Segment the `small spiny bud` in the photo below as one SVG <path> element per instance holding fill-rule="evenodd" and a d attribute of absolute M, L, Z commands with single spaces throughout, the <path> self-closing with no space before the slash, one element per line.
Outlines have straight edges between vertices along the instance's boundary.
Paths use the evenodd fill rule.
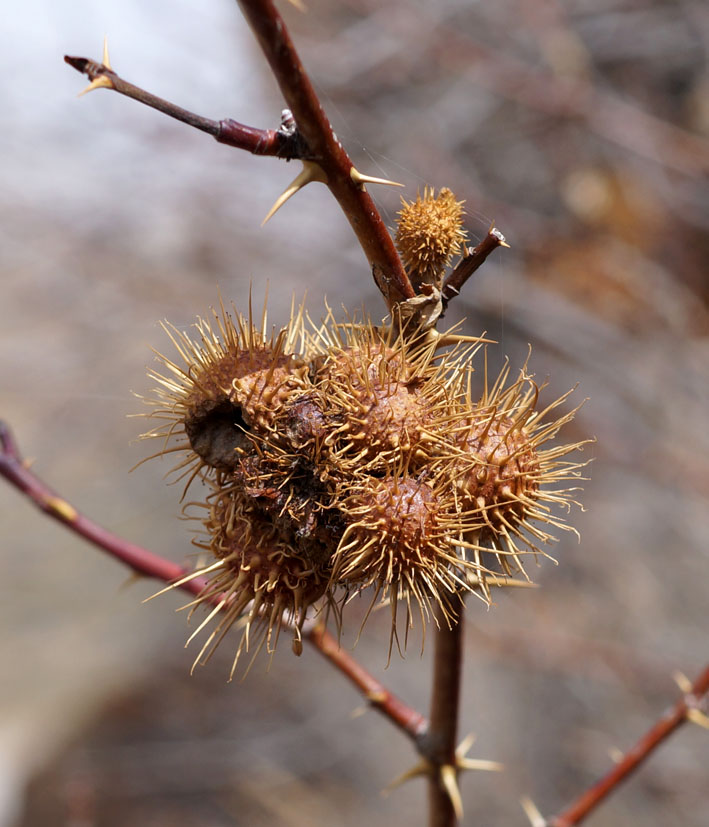
<path fill-rule="evenodd" d="M 457 201 L 450 189 L 442 188 L 436 198 L 433 188 L 425 187 L 423 198 L 419 194 L 414 202 L 408 202 L 402 198 L 402 207 L 400 211 L 395 241 L 408 275 L 416 292 L 421 292 L 422 285 L 427 284 L 440 288 L 445 270 L 454 255 L 459 255 L 466 236 L 462 223 L 464 201 Z"/>

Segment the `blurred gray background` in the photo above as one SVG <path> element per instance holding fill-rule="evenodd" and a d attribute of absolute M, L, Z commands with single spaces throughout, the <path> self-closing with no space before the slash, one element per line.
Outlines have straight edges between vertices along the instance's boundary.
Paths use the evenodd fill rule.
<path fill-rule="evenodd" d="M 469 606 L 462 731 L 479 734 L 472 755 L 504 761 L 506 772 L 464 777 L 465 825 L 524 825 L 518 798 L 529 794 L 546 815 L 555 812 L 610 766 L 609 749 L 629 747 L 676 695 L 672 671 L 694 675 L 707 659 L 709 334 L 707 260 L 709 252 L 709 7 L 699 0 L 502 0 L 496 3 L 313 0 L 306 15 L 283 9 L 335 128 L 362 171 L 400 180 L 409 199 L 424 185 L 448 186 L 467 201 L 470 240 L 482 237 L 493 219 L 513 247 L 494 254 L 446 317 L 499 340 L 490 357 L 519 364 L 532 343 L 531 369 L 550 380 L 549 400 L 578 382 L 577 399 L 590 398 L 565 436 L 570 440 L 596 435 L 585 513 L 573 515 L 583 542 L 563 537 L 552 564 L 538 570 L 539 590 L 502 594 L 494 607 Z M 147 393 L 151 348 L 169 350 L 157 319 L 185 326 L 222 296 L 244 308 L 251 283 L 258 301 L 269 282 L 271 319 L 283 323 L 292 294 L 303 296 L 314 318 L 328 302 L 384 310 L 345 219 L 323 186 L 308 187 L 262 230 L 260 221 L 298 167 L 221 147 L 208 137 L 104 89 L 77 100 L 86 81 L 61 61 L 64 53 L 98 58 L 107 33 L 113 65 L 123 77 L 202 115 L 276 127 L 283 102 L 233 2 L 28 1 L 4 16 L 0 45 L 2 128 L 0 132 L 0 411 L 38 472 L 71 502 L 108 528 L 181 562 L 190 551 L 189 526 L 179 520 L 179 491 L 162 480 L 170 462 L 155 461 L 128 472 L 150 449 L 135 438 L 146 427 L 131 391 Z M 379 790 L 414 762 L 410 745 L 374 713 L 353 717 L 361 702 L 355 692 L 311 650 L 296 660 L 283 645 L 267 674 L 261 661 L 243 683 L 227 684 L 229 646 L 192 677 L 179 595 L 140 604 L 154 589 L 41 515 L 4 484 L 0 488 L 1 545 L 0 826 L 35 827 L 50 825 L 380 825 L 421 823 L 426 789 L 417 781 L 383 799 Z M 709 741 L 697 727 L 685 727 L 588 824 L 705 827 L 709 820 Z M 405 699 L 426 710 L 431 653 L 395 658 L 386 673 L 386 617 L 370 622 L 355 654 Z M 398 208 L 398 191 L 374 192 L 390 226 Z"/>

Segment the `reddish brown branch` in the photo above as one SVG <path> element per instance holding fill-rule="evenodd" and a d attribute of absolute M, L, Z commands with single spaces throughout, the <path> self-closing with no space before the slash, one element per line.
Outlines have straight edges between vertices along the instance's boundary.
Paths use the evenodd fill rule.
<path fill-rule="evenodd" d="M 424 740 L 423 752 L 436 771 L 445 766 L 456 767 L 456 753 L 463 653 L 464 624 L 463 619 L 464 606 L 462 600 L 458 620 L 450 629 L 441 612 L 437 612 L 438 627 L 435 632 L 434 674 L 430 713 L 430 724 Z M 429 827 L 452 827 L 458 823 L 453 800 L 443 784 L 440 772 L 433 771 L 429 779 Z"/>
<path fill-rule="evenodd" d="M 0 475 L 25 495 L 42 511 L 60 522 L 72 531 L 126 565 L 138 574 L 170 583 L 178 580 L 190 572 L 186 569 L 110 532 L 83 515 L 46 485 L 23 461 L 8 425 L 0 421 Z M 338 642 L 320 624 L 305 632 L 304 637 L 334 666 L 358 688 L 369 702 L 411 738 L 416 741 L 427 729 L 427 720 L 390 692 L 347 653 L 340 649 Z M 205 578 L 197 577 L 180 584 L 179 588 L 192 594 L 199 595 L 207 584 Z M 214 595 L 209 601 L 216 605 L 220 600 L 220 595 Z"/>
<path fill-rule="evenodd" d="M 191 113 L 124 80 L 107 65 L 81 57 L 65 56 L 65 61 L 74 68 L 87 75 L 92 82 L 102 79 L 107 87 L 212 135 L 220 142 L 258 154 L 315 161 L 325 174 L 327 184 L 349 221 L 368 260 L 376 283 L 390 309 L 397 303 L 413 297 L 414 291 L 403 267 L 392 239 L 373 201 L 362 183 L 353 178 L 354 165 L 334 133 L 296 51 L 284 22 L 271 0 L 240 0 L 242 11 L 250 24 L 269 63 L 291 112 L 297 129 L 261 130 L 246 126 L 230 119 L 215 121 Z"/>
<path fill-rule="evenodd" d="M 337 138 L 315 92 L 294 46 L 284 22 L 271 0 L 239 0 L 240 5 L 267 59 L 286 102 L 293 114 L 299 130 L 327 178 L 327 184 L 348 219 L 371 266 L 375 280 L 389 307 L 398 302 L 414 296 L 414 291 L 404 270 L 390 235 L 367 191 L 352 179 L 353 163 Z"/>
<path fill-rule="evenodd" d="M 342 649 L 338 641 L 320 623 L 307 633 L 307 637 L 326 658 L 359 689 L 369 704 L 383 714 L 417 744 L 428 728 L 428 720 L 414 709 L 408 706 L 362 667 L 349 653 Z"/>
<path fill-rule="evenodd" d="M 666 738 L 687 721 L 687 713 L 692 709 L 698 709 L 706 705 L 706 696 L 709 691 L 709 665 L 692 684 L 690 692 L 682 697 L 623 757 L 612 770 L 585 792 L 572 804 L 560 814 L 547 820 L 548 827 L 570 827 L 581 823 L 598 805 L 642 764 Z"/>
<path fill-rule="evenodd" d="M 82 57 L 64 56 L 65 62 L 88 77 L 92 82 L 100 78 L 106 78 L 111 84 L 105 87 L 146 105 L 178 120 L 213 136 L 218 142 L 262 156 L 272 156 L 288 159 L 310 159 L 310 151 L 300 135 L 286 116 L 279 129 L 260 129 L 242 124 L 232 119 L 212 120 L 188 111 L 125 80 L 109 67 L 96 61 Z"/>
<path fill-rule="evenodd" d="M 188 573 L 183 567 L 113 534 L 83 515 L 36 476 L 22 459 L 9 429 L 5 423 L 0 422 L 0 474 L 25 495 L 43 512 L 129 567 L 139 574 L 168 582 L 174 581 Z M 181 586 L 184 590 L 197 594 L 205 587 L 205 578 L 196 578 Z"/>
<path fill-rule="evenodd" d="M 465 283 L 479 268 L 493 251 L 501 246 L 508 246 L 502 234 L 497 228 L 492 227 L 482 242 L 472 249 L 467 251 L 467 253 L 445 280 L 441 292 L 441 296 L 444 312 L 450 300 L 457 296 Z"/>

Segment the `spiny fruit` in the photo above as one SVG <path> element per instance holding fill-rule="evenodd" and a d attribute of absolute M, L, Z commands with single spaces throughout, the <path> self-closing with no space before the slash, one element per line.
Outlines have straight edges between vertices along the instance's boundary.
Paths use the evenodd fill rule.
<path fill-rule="evenodd" d="M 260 329 L 236 312 L 230 314 L 221 305 L 221 316 L 213 310 L 213 321 L 198 318 L 196 340 L 167 322 L 162 325 L 185 364 L 185 368 L 159 353 L 158 357 L 168 369 L 168 376 L 153 371 L 150 375 L 158 384 L 156 398 L 147 401 L 156 408 L 150 416 L 166 423 L 145 434 L 143 438 L 160 438 L 167 443 L 176 437 L 176 443 L 155 456 L 170 452 L 188 452 L 188 457 L 173 470 L 184 470 L 191 480 L 198 474 L 233 470 L 241 453 L 251 448 L 250 434 L 262 435 L 272 428 L 275 416 L 289 397 L 305 388 L 307 369 L 304 361 L 291 352 L 302 333 L 302 308 L 292 312 L 288 326 L 267 336 L 265 306 Z"/>
<path fill-rule="evenodd" d="M 515 570 L 523 570 L 521 557 L 554 540 L 542 526 L 567 527 L 550 506 L 572 504 L 572 490 L 555 490 L 556 482 L 578 478 L 581 466 L 562 459 L 581 444 L 544 447 L 574 414 L 573 410 L 547 422 L 547 415 L 566 400 L 566 396 L 537 413 L 538 388 L 523 369 L 518 380 L 507 387 L 509 368 L 479 398 L 471 391 L 472 360 L 478 341 L 455 342 L 455 336 L 351 320 L 339 324 L 330 312 L 322 325 L 305 328 L 300 309 L 281 331 L 267 335 L 265 318 L 258 328 L 251 319 L 222 310 L 211 322 L 197 322 L 198 340 L 164 325 L 186 364 L 182 367 L 161 356 L 171 375 L 152 374 L 160 384 L 153 414 L 166 422 L 146 436 L 164 438 L 166 451 L 188 452 L 180 467 L 210 484 L 203 546 L 215 559 L 197 573 L 212 577 L 196 604 L 213 606 L 204 625 L 216 621 L 197 659 L 200 663 L 240 617 L 246 629 L 237 648 L 234 669 L 242 652 L 274 649 L 282 625 L 294 627 L 296 647 L 309 609 L 330 608 L 339 622 L 343 603 L 353 594 L 371 593 L 370 610 L 378 602 L 391 606 L 390 648 L 401 643 L 397 629 L 398 608 L 405 617 L 406 637 L 415 617 L 453 624 L 466 592 L 490 602 L 490 585 L 508 585 Z"/>
<path fill-rule="evenodd" d="M 302 555 L 282 541 L 273 526 L 252 510 L 237 490 L 217 490 L 209 500 L 209 511 L 204 523 L 208 539 L 202 546 L 210 551 L 218 561 L 195 572 L 194 576 L 210 573 L 212 577 L 208 585 L 191 607 L 202 605 L 211 606 L 211 611 L 189 638 L 188 643 L 216 618 L 215 624 L 195 659 L 194 666 L 208 658 L 232 625 L 243 618 L 243 632 L 233 660 L 230 678 L 234 676 L 241 652 L 253 652 L 252 660 L 265 645 L 268 652 L 273 654 L 283 625 L 293 631 L 293 648 L 299 654 L 302 648 L 302 629 L 309 607 L 325 594 L 329 580 L 329 571 L 303 559 Z"/>
<path fill-rule="evenodd" d="M 405 628 L 412 626 L 412 600 L 424 624 L 432 613 L 432 608 L 437 606 L 444 621 L 450 624 L 456 617 L 462 591 L 467 591 L 466 572 L 474 566 L 458 553 L 456 540 L 461 537 L 461 522 L 457 513 L 450 484 L 432 485 L 425 475 L 412 476 L 404 466 L 384 478 L 369 477 L 357 478 L 339 493 L 338 504 L 348 524 L 332 559 L 332 581 L 358 592 L 372 587 L 372 607 L 378 599 L 389 603 L 391 611 L 391 630 L 390 645 L 397 636 L 397 609 L 400 599 L 406 606 Z"/>
<path fill-rule="evenodd" d="M 555 437 L 562 426 L 572 419 L 577 409 L 566 412 L 556 419 L 547 420 L 548 415 L 565 402 L 571 391 L 558 398 L 541 411 L 535 410 L 541 388 L 526 373 L 526 363 L 517 380 L 505 388 L 510 366 L 505 366 L 491 388 L 486 387 L 481 399 L 474 403 L 468 398 L 455 433 L 452 467 L 448 472 L 455 480 L 455 488 L 467 525 L 464 546 L 477 552 L 494 553 L 503 574 L 524 573 L 522 554 L 545 554 L 539 546 L 556 540 L 539 525 L 548 524 L 564 530 L 576 531 L 551 511 L 550 505 L 560 505 L 568 511 L 571 504 L 579 505 L 574 498 L 575 489 L 549 489 L 560 482 L 578 479 L 583 463 L 563 461 L 563 457 L 581 448 L 588 440 L 546 448 L 542 447 Z"/>
<path fill-rule="evenodd" d="M 400 211 L 395 241 L 408 275 L 416 292 L 420 293 L 424 284 L 440 288 L 445 268 L 449 265 L 453 256 L 460 254 L 466 237 L 462 224 L 464 202 L 458 201 L 450 189 L 443 188 L 436 197 L 433 188 L 425 187 L 423 197 L 419 193 L 415 201 L 409 202 L 402 198 L 402 207 Z"/>

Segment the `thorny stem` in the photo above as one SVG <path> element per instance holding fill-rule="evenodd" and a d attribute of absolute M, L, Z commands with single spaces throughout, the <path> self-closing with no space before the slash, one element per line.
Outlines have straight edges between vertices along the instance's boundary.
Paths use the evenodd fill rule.
<path fill-rule="evenodd" d="M 576 801 L 558 815 L 546 820 L 547 827 L 571 827 L 580 823 L 623 781 L 641 765 L 664 740 L 689 719 L 688 715 L 693 709 L 703 711 L 706 715 L 707 695 L 709 688 L 709 667 L 708 665 L 691 686 L 690 690 L 667 712 L 641 738 L 605 776 L 578 797 Z"/>
<path fill-rule="evenodd" d="M 59 496 L 36 475 L 23 460 L 9 427 L 0 420 L 0 475 L 26 496 L 42 511 L 60 522 L 72 531 L 126 565 L 138 574 L 170 583 L 178 580 L 190 572 L 185 568 L 124 539 L 110 532 L 80 513 L 64 499 Z M 321 624 L 315 624 L 304 632 L 304 637 L 337 669 L 360 690 L 370 704 L 376 708 L 415 742 L 428 727 L 427 719 L 389 691 L 349 654 L 341 650 L 337 641 Z M 205 578 L 194 578 L 180 584 L 179 589 L 199 596 L 206 584 Z M 220 600 L 220 595 L 214 595 L 210 602 L 216 605 Z"/>
<path fill-rule="evenodd" d="M 168 582 L 179 579 L 187 573 L 183 567 L 113 534 L 83 515 L 64 499 L 58 495 L 30 470 L 29 465 L 23 461 L 12 435 L 7 425 L 0 421 L 0 474 L 25 495 L 42 511 L 140 574 Z M 187 591 L 197 593 L 206 586 L 203 578 L 196 578 L 185 585 Z"/>
<path fill-rule="evenodd" d="M 88 77 L 92 81 L 105 76 L 110 82 L 112 90 L 157 110 L 169 116 L 211 135 L 219 142 L 230 146 L 248 151 L 255 155 L 279 157 L 287 160 L 311 158 L 308 149 L 298 131 L 285 128 L 264 130 L 242 124 L 232 119 L 213 120 L 188 111 L 133 84 L 120 77 L 113 69 L 101 63 L 82 57 L 64 56 L 65 62 Z"/>
<path fill-rule="evenodd" d="M 436 621 L 438 625 L 435 632 L 434 671 L 430 713 L 430 725 L 425 737 L 425 754 L 432 766 L 432 772 L 429 778 L 429 827 L 454 827 L 458 822 L 452 797 L 443 784 L 441 770 L 444 766 L 456 768 L 456 752 L 463 653 L 464 623 L 464 605 L 462 598 L 457 620 L 450 628 L 442 611 L 437 611 Z"/>
<path fill-rule="evenodd" d="M 65 56 L 66 62 L 93 80 L 104 76 L 109 82 L 106 86 L 212 135 L 221 142 L 259 154 L 306 159 L 317 164 L 324 174 L 327 185 L 345 214 L 371 266 L 374 279 L 390 310 L 398 303 L 414 297 L 415 293 L 402 264 L 392 239 L 373 201 L 362 183 L 355 180 L 356 168 L 337 138 L 306 73 L 283 20 L 271 0 L 239 0 L 242 9 L 267 59 L 295 121 L 297 142 L 283 149 L 281 131 L 252 129 L 232 120 L 215 121 L 198 116 L 151 94 L 123 80 L 110 67 L 85 58 Z"/>
<path fill-rule="evenodd" d="M 327 184 L 349 221 L 372 268 L 374 278 L 390 309 L 396 303 L 414 296 L 414 292 L 388 231 L 374 203 L 364 187 L 355 183 L 352 177 L 354 165 L 335 134 L 299 57 L 283 20 L 271 0 L 239 0 L 239 4 L 263 51 L 300 131 L 327 178 Z"/>

